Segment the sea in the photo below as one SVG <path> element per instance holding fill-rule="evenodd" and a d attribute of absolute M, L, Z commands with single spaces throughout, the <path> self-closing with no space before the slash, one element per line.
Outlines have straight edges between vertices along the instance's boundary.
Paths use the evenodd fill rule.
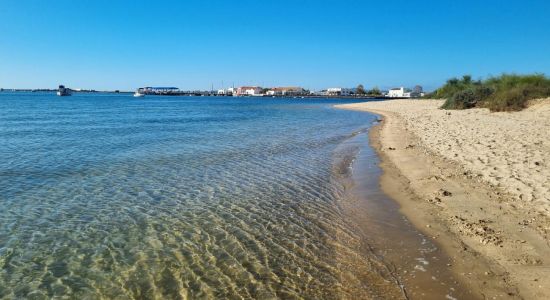
<path fill-rule="evenodd" d="M 347 210 L 354 184 L 350 174 L 358 153 L 369 152 L 366 165 L 376 169 L 377 158 L 368 142 L 368 133 L 379 117 L 373 114 L 335 109 L 333 105 L 358 101 L 338 99 L 201 97 L 149 96 L 135 99 L 131 94 L 76 93 L 69 97 L 59 97 L 52 93 L 1 92 L 0 97 L 0 299 L 343 299 L 408 297 L 402 284 L 386 261 L 370 247 L 366 233 Z"/>

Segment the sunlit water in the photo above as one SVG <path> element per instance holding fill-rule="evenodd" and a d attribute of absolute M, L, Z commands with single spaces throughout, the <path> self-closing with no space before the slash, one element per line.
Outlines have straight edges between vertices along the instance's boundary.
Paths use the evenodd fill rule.
<path fill-rule="evenodd" d="M 375 117 L 369 114 L 332 109 L 337 100 L 212 98 L 204 97 L 149 97 L 136 99 L 128 95 L 77 94 L 70 97 L 57 97 L 51 94 L 0 93 L 0 298 L 47 298 L 67 296 L 71 298 L 163 299 L 168 298 L 289 298 L 328 299 L 369 295 L 374 297 L 382 295 L 378 286 L 391 281 L 382 263 L 366 251 L 354 226 L 344 217 L 338 204 L 344 191 L 336 179 L 339 168 L 335 166 L 343 155 L 336 150 L 355 133 L 366 130 Z"/>

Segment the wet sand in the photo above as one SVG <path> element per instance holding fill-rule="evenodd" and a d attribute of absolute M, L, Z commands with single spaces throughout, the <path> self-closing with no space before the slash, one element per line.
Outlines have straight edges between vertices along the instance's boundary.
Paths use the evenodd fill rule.
<path fill-rule="evenodd" d="M 540 102 L 523 112 L 504 114 L 489 114 L 487 110 L 478 109 L 461 112 L 450 112 L 438 110 L 441 101 L 416 101 L 400 100 L 346 105 L 342 105 L 337 108 L 371 111 L 385 117 L 381 125 L 371 132 L 371 141 L 380 156 L 383 173 L 380 183 L 384 192 L 399 203 L 401 212 L 434 243 L 442 248 L 450 260 L 446 265 L 460 283 L 464 283 L 473 297 L 493 299 L 509 298 L 546 299 L 550 298 L 550 251 L 547 235 L 549 229 L 545 203 L 548 193 L 537 186 L 536 182 L 542 182 L 543 189 L 548 179 L 543 171 L 532 168 L 519 168 L 513 164 L 520 157 L 511 146 L 514 142 L 525 145 L 524 155 L 537 161 L 536 167 L 547 162 L 543 149 L 550 131 L 540 131 L 548 124 L 543 119 L 550 120 L 545 102 Z M 501 180 L 499 185 L 490 182 L 474 167 L 491 168 L 497 173 L 499 168 L 527 176 L 533 181 L 527 186 L 533 189 L 532 198 L 518 196 L 526 193 L 526 188 L 521 189 L 521 194 L 511 192 L 507 180 Z M 467 161 L 474 154 L 467 151 L 474 151 L 480 157 L 500 156 L 502 160 L 490 160 L 482 164 L 472 164 Z M 480 147 L 467 147 L 472 144 L 490 145 L 492 149 L 480 152 Z M 443 148 L 442 143 L 448 140 L 454 140 Z M 440 153 L 453 153 L 451 158 Z"/>
<path fill-rule="evenodd" d="M 399 210 L 399 205 L 382 191 L 380 187 L 380 177 L 382 173 L 379 157 L 369 141 L 368 132 L 357 136 L 345 143 L 342 147 L 359 149 L 348 157 L 354 160 L 343 165 L 352 167 L 347 170 L 339 170 L 335 172 L 342 175 L 339 181 L 345 184 L 346 195 L 342 199 L 340 206 L 347 217 L 356 227 L 356 232 L 360 232 L 364 251 L 367 257 L 375 256 L 384 267 L 371 268 L 367 273 L 383 269 L 388 282 L 376 285 L 381 299 L 481 299 L 475 296 L 466 285 L 457 278 L 450 268 L 451 260 L 435 241 L 415 228 Z M 369 283 L 373 283 L 373 278 L 367 276 L 363 279 Z M 401 293 L 396 293 L 396 286 L 401 288 Z M 362 272 L 356 269 L 354 273 Z"/>

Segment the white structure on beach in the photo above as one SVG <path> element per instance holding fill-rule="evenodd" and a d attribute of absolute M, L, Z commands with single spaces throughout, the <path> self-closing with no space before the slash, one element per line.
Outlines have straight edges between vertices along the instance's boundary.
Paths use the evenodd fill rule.
<path fill-rule="evenodd" d="M 261 96 L 262 88 L 257 86 L 243 86 L 245 87 L 240 87 L 238 88 L 236 93 L 232 94 L 235 96 Z"/>
<path fill-rule="evenodd" d="M 352 89 L 346 88 L 329 88 L 326 93 L 327 93 L 328 96 L 348 96 L 352 94 Z"/>

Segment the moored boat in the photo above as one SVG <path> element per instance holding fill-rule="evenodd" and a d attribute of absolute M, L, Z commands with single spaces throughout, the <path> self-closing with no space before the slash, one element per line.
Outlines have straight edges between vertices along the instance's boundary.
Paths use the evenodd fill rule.
<path fill-rule="evenodd" d="M 136 90 L 136 91 L 133 96 L 136 97 L 144 97 L 145 95 L 145 93 L 141 90 L 143 89 L 140 89 Z"/>
<path fill-rule="evenodd" d="M 64 85 L 59 85 L 57 93 L 58 96 L 68 96 L 72 95 L 71 90 L 67 88 L 66 89 Z"/>

